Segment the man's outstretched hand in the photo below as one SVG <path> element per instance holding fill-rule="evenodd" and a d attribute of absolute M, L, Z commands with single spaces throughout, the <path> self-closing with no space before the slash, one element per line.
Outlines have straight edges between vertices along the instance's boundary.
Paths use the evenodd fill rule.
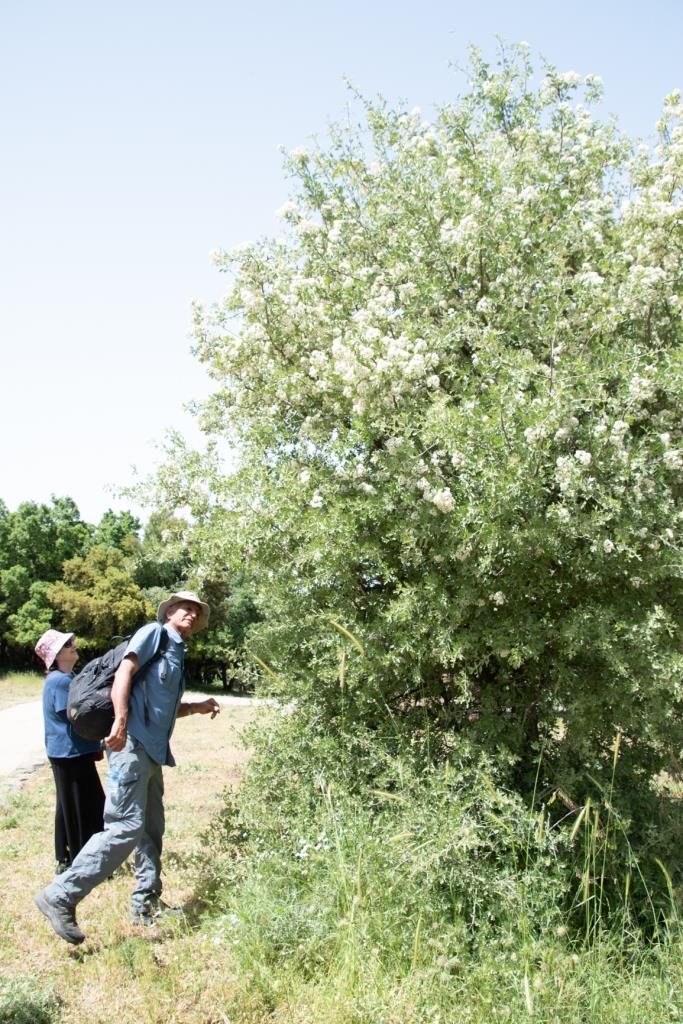
<path fill-rule="evenodd" d="M 210 714 L 213 720 L 220 711 L 220 704 L 213 698 L 207 698 L 206 700 L 199 702 L 192 702 L 191 707 L 193 712 L 201 714 Z"/>

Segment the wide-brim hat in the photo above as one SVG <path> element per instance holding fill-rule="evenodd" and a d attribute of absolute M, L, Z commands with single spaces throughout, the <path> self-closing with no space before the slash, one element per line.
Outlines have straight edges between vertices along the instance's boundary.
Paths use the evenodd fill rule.
<path fill-rule="evenodd" d="M 180 591 L 170 595 L 168 598 L 159 605 L 157 613 L 157 620 L 163 624 L 166 620 L 167 612 L 175 605 L 184 601 L 191 602 L 198 606 L 200 611 L 193 628 L 193 633 L 204 628 L 208 625 L 210 611 L 209 605 L 202 601 L 195 592 L 187 591 Z"/>
<path fill-rule="evenodd" d="M 72 632 L 61 632 L 54 629 L 49 629 L 40 637 L 35 646 L 35 652 L 49 670 L 54 662 L 56 657 L 64 646 L 75 634 Z"/>

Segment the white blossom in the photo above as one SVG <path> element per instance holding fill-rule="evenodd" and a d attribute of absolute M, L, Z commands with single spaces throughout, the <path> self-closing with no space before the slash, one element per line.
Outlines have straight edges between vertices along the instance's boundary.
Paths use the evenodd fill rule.
<path fill-rule="evenodd" d="M 453 510 L 455 506 L 455 500 L 449 488 L 447 487 L 436 491 L 432 494 L 431 499 L 437 509 L 443 513 L 447 513 Z"/>
<path fill-rule="evenodd" d="M 302 219 L 298 224 L 296 229 L 299 235 L 303 236 L 316 234 L 321 230 L 321 226 L 319 223 L 309 219 Z"/>
<path fill-rule="evenodd" d="M 590 465 L 592 458 L 591 454 L 584 450 L 579 449 L 574 452 L 574 457 L 581 465 L 586 466 Z"/>
<path fill-rule="evenodd" d="M 505 594 L 501 591 L 496 591 L 491 597 L 492 602 L 497 606 L 501 606 L 505 604 L 507 599 Z"/>
<path fill-rule="evenodd" d="M 615 550 L 615 546 L 614 542 L 610 539 L 605 539 L 602 546 L 605 553 L 610 554 Z"/>
<path fill-rule="evenodd" d="M 629 384 L 629 391 L 632 397 L 638 401 L 642 402 L 651 399 L 654 393 L 654 386 L 652 380 L 641 375 L 636 374 L 631 380 Z"/>
<path fill-rule="evenodd" d="M 289 201 L 285 203 L 275 211 L 275 218 L 279 220 L 284 220 L 296 214 L 298 210 L 296 203 Z"/>
<path fill-rule="evenodd" d="M 577 280 L 590 287 L 600 287 L 604 282 L 604 278 L 596 272 L 592 270 L 587 270 L 577 274 Z"/>
<path fill-rule="evenodd" d="M 535 445 L 540 440 L 546 436 L 546 431 L 544 427 L 540 426 L 526 428 L 523 433 L 526 441 L 531 445 Z"/>
<path fill-rule="evenodd" d="M 569 456 L 560 456 L 556 461 L 556 478 L 561 491 L 564 492 L 568 490 L 571 484 L 573 472 L 574 464 L 572 460 Z"/>

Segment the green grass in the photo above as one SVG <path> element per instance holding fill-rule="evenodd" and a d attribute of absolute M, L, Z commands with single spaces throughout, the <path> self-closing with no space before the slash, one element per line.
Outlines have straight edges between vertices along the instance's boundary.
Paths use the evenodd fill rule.
<path fill-rule="evenodd" d="M 0 711 L 16 704 L 40 699 L 45 676 L 38 673 L 29 673 L 11 672 L 0 676 Z"/>
<path fill-rule="evenodd" d="M 26 978 L 5 978 L 0 975 L 0 1024 L 56 1024 L 60 1019 L 60 1004 L 52 986 L 36 986 L 34 979 Z"/>

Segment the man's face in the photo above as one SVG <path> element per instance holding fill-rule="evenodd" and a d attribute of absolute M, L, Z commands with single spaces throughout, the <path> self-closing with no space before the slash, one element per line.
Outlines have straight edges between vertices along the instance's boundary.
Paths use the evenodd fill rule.
<path fill-rule="evenodd" d="M 186 601 L 181 601 L 174 605 L 167 611 L 166 620 L 182 637 L 190 636 L 201 609 L 194 602 Z"/>

